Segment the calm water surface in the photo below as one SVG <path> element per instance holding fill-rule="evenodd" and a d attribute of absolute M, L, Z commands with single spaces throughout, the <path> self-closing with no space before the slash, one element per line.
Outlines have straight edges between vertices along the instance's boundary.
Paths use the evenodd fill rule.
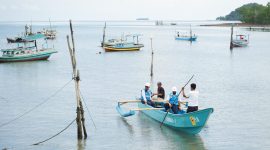
<path fill-rule="evenodd" d="M 239 28 L 235 29 L 238 33 L 245 33 L 250 35 L 250 45 L 245 48 L 239 48 L 229 51 L 230 28 L 222 27 L 206 27 L 194 26 L 192 31 L 199 36 L 197 42 L 192 43 L 181 41 L 175 41 L 173 37 L 176 30 L 188 30 L 190 26 L 154 26 L 144 25 L 140 26 L 108 24 L 107 32 L 111 38 L 118 37 L 123 33 L 140 33 L 144 36 L 139 40 L 146 45 L 140 52 L 105 53 L 99 46 L 102 35 L 102 23 L 96 24 L 85 24 L 74 23 L 74 29 L 78 66 L 81 76 L 81 91 L 96 125 L 96 130 L 87 111 L 85 112 L 86 118 L 86 125 L 89 136 L 86 141 L 76 141 L 76 127 L 75 123 L 59 136 L 43 144 L 36 146 L 28 146 L 32 144 L 48 138 L 62 129 L 76 117 L 76 105 L 73 81 L 59 93 L 42 106 L 18 120 L 0 129 L 0 148 L 49 150 L 54 149 L 80 150 L 89 149 L 169 149 L 190 150 L 211 149 L 270 149 L 270 124 L 268 123 L 270 111 L 269 107 L 270 87 L 270 32 L 250 32 Z M 66 36 L 69 32 L 68 23 L 54 25 L 58 32 L 57 38 L 54 42 L 54 47 L 59 51 L 46 61 L 0 64 L 0 124 L 7 122 L 22 113 L 32 108 L 51 95 L 69 81 L 72 75 L 69 53 L 67 49 Z M 158 123 L 140 113 L 128 118 L 121 118 L 115 109 L 118 100 L 133 99 L 138 96 L 145 82 L 149 80 L 151 55 L 150 46 L 150 37 L 153 37 L 153 45 L 155 53 L 154 64 L 154 82 L 162 81 L 167 92 L 174 86 L 181 87 L 195 73 L 193 81 L 197 83 L 200 94 L 200 107 L 213 107 L 215 111 L 208 121 L 207 125 L 198 135 L 192 136 L 178 133 L 166 127 L 160 128 Z M 0 24 L 0 42 L 1 48 L 7 48 L 6 37 L 14 36 L 23 31 L 23 24 Z M 34 30 L 42 29 L 44 25 L 34 24 Z M 101 54 L 95 54 L 101 51 Z"/>

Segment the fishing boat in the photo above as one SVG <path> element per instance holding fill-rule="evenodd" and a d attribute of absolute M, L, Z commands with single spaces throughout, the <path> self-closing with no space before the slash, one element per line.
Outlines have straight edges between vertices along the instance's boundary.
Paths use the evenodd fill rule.
<path fill-rule="evenodd" d="M 52 40 L 56 38 L 56 32 L 57 34 L 56 30 L 49 29 L 45 29 L 45 28 L 41 31 L 37 33 L 42 34 L 44 34 L 46 38 L 47 39 L 51 39 Z"/>
<path fill-rule="evenodd" d="M 183 32 L 177 31 L 175 36 L 175 40 L 179 40 L 190 41 L 196 41 L 197 40 L 197 36 L 196 35 L 192 33 L 191 26 L 190 27 L 189 35 L 187 32 Z"/>
<path fill-rule="evenodd" d="M 178 31 L 175 37 L 175 40 L 179 40 L 190 41 L 196 41 L 197 37 L 195 34 L 190 36 L 191 35 L 188 35 L 184 33 L 180 34 Z"/>
<path fill-rule="evenodd" d="M 25 37 L 30 35 L 34 35 L 34 33 L 32 33 L 32 24 L 31 26 L 25 25 L 25 31 L 22 36 L 20 36 L 12 38 L 7 38 L 7 42 L 10 43 L 19 43 L 34 42 L 32 41 L 28 41 L 24 39 Z M 29 31 L 27 30 L 30 29 Z"/>
<path fill-rule="evenodd" d="M 117 112 L 123 117 L 127 117 L 135 115 L 135 111 L 140 111 L 146 115 L 147 116 L 161 123 L 160 128 L 164 123 L 164 125 L 177 131 L 179 131 L 190 134 L 198 134 L 203 128 L 206 125 L 207 121 L 214 110 L 213 108 L 209 108 L 203 109 L 197 111 L 186 113 L 186 111 L 182 109 L 177 113 L 179 114 L 174 114 L 170 111 L 165 111 L 165 108 L 161 105 L 160 107 L 156 108 L 151 106 L 147 104 L 142 104 L 140 99 L 136 99 L 138 100 L 129 100 L 119 101 L 117 106 L 116 107 Z M 138 103 L 138 108 L 128 109 L 121 106 L 128 103 Z M 151 64 L 151 72 L 150 74 L 151 78 L 151 82 L 153 79 L 153 59 L 152 38 L 151 40 L 152 57 Z M 167 102 L 162 99 L 158 99 L 156 100 L 152 99 L 153 102 L 157 102 L 162 105 L 163 104 Z M 194 76 L 195 75 L 193 75 L 184 86 L 185 87 L 191 81 Z M 180 101 L 181 105 L 182 104 L 184 103 Z M 183 104 L 187 105 L 187 102 Z M 180 93 L 181 93 L 183 89 L 179 92 Z"/>
<path fill-rule="evenodd" d="M 37 40 L 39 39 L 43 39 L 46 37 L 42 34 L 33 34 L 35 35 L 30 35 L 23 38 L 26 42 L 27 43 L 17 43 L 17 47 L 16 48 L 6 49 L 1 49 L 2 55 L 1 57 L 0 55 L 0 61 L 1 63 L 6 62 L 14 62 L 29 61 L 40 60 L 44 60 L 48 59 L 51 55 L 52 54 L 58 52 L 52 48 L 49 48 L 46 40 L 45 44 L 44 42 L 40 47 L 38 47 Z M 35 42 L 30 43 L 27 41 L 33 41 Z"/>
<path fill-rule="evenodd" d="M 248 46 L 249 42 L 249 36 L 247 35 L 238 34 L 240 35 L 236 35 L 235 37 L 236 38 L 232 40 L 232 46 L 235 47 L 244 47 Z"/>
<path fill-rule="evenodd" d="M 109 44 L 105 46 L 104 47 L 105 51 L 139 51 L 143 46 L 144 48 L 144 45 L 139 43 L 138 37 L 142 35 L 139 34 L 129 34 L 131 35 L 126 35 L 125 38 L 127 39 L 123 40 L 115 40 Z M 128 37 L 132 37 L 133 39 L 133 41 L 132 42 L 128 42 Z M 136 41 L 135 43 L 135 39 L 137 39 Z"/>
<path fill-rule="evenodd" d="M 163 124 L 169 127 L 178 131 L 181 131 L 190 134 L 195 134 L 199 133 L 206 124 L 209 117 L 213 112 L 215 110 L 212 108 L 206 108 L 208 109 L 204 109 L 193 112 L 187 113 L 184 112 L 186 111 L 179 111 L 179 114 L 174 114 L 169 112 L 166 117 L 164 121 L 163 120 L 167 112 L 164 110 L 143 110 L 141 111 L 149 117 L 161 123 L 163 122 Z M 141 108 L 153 108 L 152 106 L 143 104 L 142 103 L 138 103 L 138 107 Z M 130 113 L 135 113 L 133 112 L 132 112 Z"/>

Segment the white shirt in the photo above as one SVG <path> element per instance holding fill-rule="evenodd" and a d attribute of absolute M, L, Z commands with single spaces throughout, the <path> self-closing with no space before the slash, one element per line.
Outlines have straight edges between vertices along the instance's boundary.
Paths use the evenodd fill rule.
<path fill-rule="evenodd" d="M 185 101 L 184 99 L 183 102 L 188 102 L 188 106 L 195 107 L 193 106 L 198 106 L 199 102 L 198 104 L 199 91 L 191 91 L 187 94 L 185 95 L 188 97 Z"/>

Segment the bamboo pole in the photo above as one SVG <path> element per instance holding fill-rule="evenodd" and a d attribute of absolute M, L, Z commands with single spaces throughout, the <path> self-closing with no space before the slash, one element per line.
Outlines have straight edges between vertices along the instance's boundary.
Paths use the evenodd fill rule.
<path fill-rule="evenodd" d="M 71 20 L 70 21 L 70 30 L 71 32 L 72 48 L 69 42 L 69 36 L 67 36 L 68 49 L 69 49 L 71 61 L 72 63 L 73 74 L 73 78 L 75 83 L 76 101 L 77 105 L 77 112 L 76 110 L 77 116 L 76 120 L 77 124 L 77 137 L 78 139 L 82 139 L 83 137 L 82 132 L 84 133 L 84 137 L 85 139 L 87 138 L 87 134 L 85 126 L 84 112 L 83 107 L 81 101 L 79 85 L 80 77 L 79 70 L 77 70 L 76 62 L 75 51 L 75 46 L 74 41 L 73 30 Z"/>
<path fill-rule="evenodd" d="M 134 111 L 139 111 L 152 110 L 164 110 L 164 108 L 133 108 L 129 110 Z"/>

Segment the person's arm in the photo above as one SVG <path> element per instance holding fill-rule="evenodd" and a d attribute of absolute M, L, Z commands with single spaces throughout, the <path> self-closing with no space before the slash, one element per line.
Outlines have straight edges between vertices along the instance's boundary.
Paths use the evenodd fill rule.
<path fill-rule="evenodd" d="M 142 90 L 142 97 L 145 102 L 146 102 L 145 91 L 146 90 Z"/>
<path fill-rule="evenodd" d="M 185 95 L 184 88 L 185 87 L 182 87 L 182 91 L 184 99 L 185 98 L 189 98 L 189 97 Z"/>

